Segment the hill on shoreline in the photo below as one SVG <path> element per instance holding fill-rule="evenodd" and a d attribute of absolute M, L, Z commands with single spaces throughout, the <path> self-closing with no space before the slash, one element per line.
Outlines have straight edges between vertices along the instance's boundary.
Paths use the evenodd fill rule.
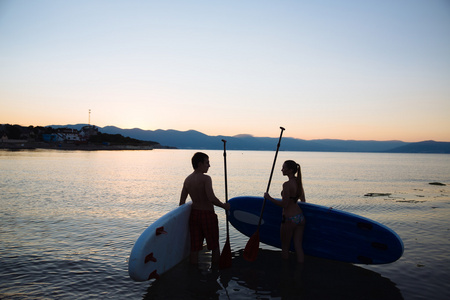
<path fill-rule="evenodd" d="M 194 130 L 183 131 L 171 130 L 143 130 L 138 128 L 130 129 L 124 129 L 113 126 L 98 127 L 100 132 L 110 134 L 120 134 L 127 137 L 145 141 L 155 141 L 162 145 L 182 149 L 218 150 L 223 149 L 222 139 L 227 140 L 227 149 L 232 150 L 275 150 L 278 138 L 260 137 L 256 137 L 246 134 L 242 134 L 234 136 L 210 136 Z M 437 153 L 450 154 L 450 142 L 425 141 L 416 143 L 411 143 L 400 141 L 375 141 L 371 140 L 363 141 L 327 139 L 307 140 L 285 137 L 280 145 L 280 151 L 308 151 L 331 152 L 356 152 L 401 153 Z M 62 127 L 78 129 L 87 124 L 76 124 L 74 125 L 48 125 L 54 128 Z"/>

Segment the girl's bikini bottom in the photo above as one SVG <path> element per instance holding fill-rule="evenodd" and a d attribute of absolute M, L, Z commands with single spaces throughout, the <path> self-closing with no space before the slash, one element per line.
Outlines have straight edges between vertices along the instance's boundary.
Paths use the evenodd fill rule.
<path fill-rule="evenodd" d="M 283 215 L 282 218 L 282 223 L 286 223 L 284 222 L 288 221 L 292 222 L 298 225 L 301 225 L 305 219 L 303 214 L 301 213 L 291 217 L 287 217 Z"/>

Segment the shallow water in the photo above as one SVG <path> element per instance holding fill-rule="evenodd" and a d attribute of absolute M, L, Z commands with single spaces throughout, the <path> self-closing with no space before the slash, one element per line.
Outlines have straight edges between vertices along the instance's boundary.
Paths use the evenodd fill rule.
<path fill-rule="evenodd" d="M 430 182 L 450 183 L 450 155 L 292 152 L 280 152 L 271 185 L 271 195 L 278 196 L 284 179 L 280 171 L 282 162 L 287 158 L 301 162 L 307 201 L 336 208 L 364 216 L 387 225 L 399 234 L 405 244 L 405 252 L 401 259 L 391 264 L 375 266 L 346 264 L 309 257 L 302 269 L 293 264 L 283 265 L 278 250 L 263 244 L 257 262 L 249 263 L 242 259 L 241 253 L 248 239 L 230 227 L 230 237 L 234 263 L 231 269 L 219 271 L 209 269 L 209 253 L 203 253 L 201 268 L 192 268 L 185 262 L 165 274 L 157 281 L 138 283 L 127 277 L 128 257 L 135 241 L 147 226 L 164 214 L 177 207 L 182 181 L 191 172 L 190 159 L 195 150 L 113 151 L 84 152 L 80 151 L 0 151 L 0 299 L 89 299 L 96 298 L 165 299 L 169 298 L 220 299 L 449 299 L 450 265 L 450 190 L 448 186 L 433 186 Z M 266 189 L 274 152 L 227 151 L 229 198 L 244 195 L 261 196 Z M 216 195 L 224 201 L 223 151 L 207 151 L 211 161 L 210 175 L 213 179 Z M 225 217 L 221 209 L 216 209 L 221 227 L 221 248 L 225 240 Z M 382 193 L 391 195 L 373 197 L 363 196 L 369 193 Z"/>

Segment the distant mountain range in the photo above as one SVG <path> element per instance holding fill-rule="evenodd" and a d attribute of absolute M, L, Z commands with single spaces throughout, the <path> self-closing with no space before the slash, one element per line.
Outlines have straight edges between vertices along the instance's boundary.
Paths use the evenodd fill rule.
<path fill-rule="evenodd" d="M 124 136 L 145 141 L 154 141 L 164 146 L 173 147 L 180 149 L 193 149 L 216 150 L 223 149 L 222 139 L 227 140 L 227 149 L 232 150 L 274 150 L 279 138 L 259 137 L 244 134 L 233 136 L 210 136 L 194 130 L 185 131 L 169 130 L 144 130 L 136 128 L 134 129 L 123 129 L 113 126 L 97 127 L 101 133 L 116 134 L 120 134 Z M 346 140 L 327 139 L 305 140 L 285 137 L 282 141 L 279 151 L 311 151 L 334 152 L 376 152 L 399 153 L 450 153 L 450 142 L 446 142 L 426 141 L 414 143 L 409 143 L 401 141 L 368 141 Z M 73 125 L 50 125 L 50 127 L 56 128 L 65 127 L 70 128 L 79 129 L 88 124 L 77 124 Z"/>

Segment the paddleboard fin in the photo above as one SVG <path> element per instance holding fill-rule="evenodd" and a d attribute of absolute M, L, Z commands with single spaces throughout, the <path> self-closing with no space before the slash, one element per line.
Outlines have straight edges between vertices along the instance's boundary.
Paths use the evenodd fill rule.
<path fill-rule="evenodd" d="M 155 262 L 158 260 L 153 256 L 153 252 L 149 254 L 145 257 L 145 263 L 149 262 L 150 261 Z"/>
<path fill-rule="evenodd" d="M 165 232 L 163 225 L 162 227 L 158 227 L 156 230 L 156 234 L 157 236 L 161 234 L 167 234 L 166 230 Z"/>
<path fill-rule="evenodd" d="M 372 230 L 373 226 L 372 224 L 363 222 L 358 222 L 357 224 L 358 228 L 365 230 Z"/>
<path fill-rule="evenodd" d="M 372 258 L 366 257 L 361 255 L 356 258 L 362 263 L 367 264 L 372 264 L 373 262 Z"/>
<path fill-rule="evenodd" d="M 372 247 L 380 250 L 388 250 L 388 245 L 387 245 L 383 243 L 376 242 L 372 242 Z"/>
<path fill-rule="evenodd" d="M 148 280 L 153 279 L 159 279 L 160 277 L 156 270 L 155 270 L 151 273 L 150 274 L 148 278 Z"/>

